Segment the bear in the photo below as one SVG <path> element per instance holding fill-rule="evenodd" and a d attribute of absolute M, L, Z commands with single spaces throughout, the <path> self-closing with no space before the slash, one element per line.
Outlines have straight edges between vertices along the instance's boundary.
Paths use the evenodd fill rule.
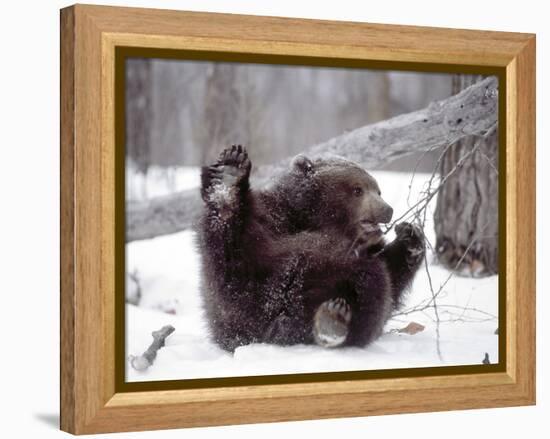
<path fill-rule="evenodd" d="M 423 259 L 425 251 L 424 235 L 419 226 L 401 222 L 395 227 L 396 239 L 387 244 L 379 224 L 389 224 L 394 210 L 382 199 L 380 189 L 375 179 L 356 163 L 339 157 L 323 157 L 311 159 L 304 155 L 295 156 L 288 167 L 264 189 L 250 188 L 251 162 L 246 149 L 237 144 L 223 151 L 216 162 L 201 169 L 201 196 L 204 203 L 204 211 L 198 225 L 198 246 L 201 257 L 202 276 L 201 295 L 211 338 L 223 349 L 232 352 L 240 346 L 256 343 L 265 343 L 283 345 L 314 344 L 327 348 L 346 346 L 366 346 L 380 336 L 386 322 L 399 306 Z"/>

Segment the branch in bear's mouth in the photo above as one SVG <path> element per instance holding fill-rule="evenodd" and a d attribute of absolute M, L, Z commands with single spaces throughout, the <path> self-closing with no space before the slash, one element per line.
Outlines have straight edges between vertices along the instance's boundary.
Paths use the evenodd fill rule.
<path fill-rule="evenodd" d="M 176 330 L 172 325 L 166 325 L 159 330 L 151 332 L 154 340 L 149 347 L 143 354 L 138 356 L 131 355 L 127 358 L 133 368 L 138 371 L 143 371 L 147 369 L 152 365 L 156 358 L 158 350 L 165 346 L 165 339 Z"/>

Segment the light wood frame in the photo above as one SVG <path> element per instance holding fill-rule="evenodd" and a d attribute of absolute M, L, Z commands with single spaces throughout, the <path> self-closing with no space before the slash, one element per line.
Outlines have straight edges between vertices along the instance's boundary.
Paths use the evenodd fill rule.
<path fill-rule="evenodd" d="M 527 34 L 444 29 L 158 10 L 78 5 L 61 10 L 61 429 L 75 434 L 367 415 L 535 404 L 535 36 Z M 506 293 L 506 367 L 502 372 L 345 381 L 298 383 L 116 393 L 114 363 L 115 341 L 115 227 L 115 158 L 114 75 L 116 46 L 231 52 L 235 51 L 259 54 L 407 62 L 419 66 L 428 63 L 500 67 L 505 75 L 505 135 L 506 257 L 505 265 Z"/>

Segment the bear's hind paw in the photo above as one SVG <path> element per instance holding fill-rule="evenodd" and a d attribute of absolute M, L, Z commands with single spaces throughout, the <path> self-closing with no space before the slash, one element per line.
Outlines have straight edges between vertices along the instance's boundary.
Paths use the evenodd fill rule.
<path fill-rule="evenodd" d="M 343 344 L 347 337 L 349 324 L 352 316 L 351 309 L 345 299 L 341 298 L 335 298 L 322 303 L 317 310 L 314 317 L 313 334 L 316 343 L 322 347 L 331 348 L 339 346 Z"/>

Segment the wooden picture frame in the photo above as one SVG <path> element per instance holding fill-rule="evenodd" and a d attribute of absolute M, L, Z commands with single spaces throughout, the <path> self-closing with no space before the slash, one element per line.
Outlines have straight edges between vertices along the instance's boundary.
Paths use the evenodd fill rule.
<path fill-rule="evenodd" d="M 61 429 L 76 434 L 339 417 L 535 404 L 535 36 L 526 34 L 340 22 L 81 5 L 61 10 Z M 116 86 L 116 53 L 119 48 L 198 51 L 206 53 L 246 53 L 259 58 L 272 56 L 330 60 L 367 61 L 373 66 L 398 65 L 411 70 L 430 65 L 433 69 L 459 68 L 466 72 L 484 70 L 500 75 L 501 133 L 504 148 L 505 246 L 505 312 L 502 321 L 504 363 L 482 372 L 459 373 L 420 371 L 408 376 L 371 375 L 367 380 L 346 376 L 266 383 L 259 380 L 237 385 L 229 381 L 211 385 L 174 389 L 121 391 L 115 369 L 116 341 L 124 329 L 116 318 L 117 301 L 116 236 L 121 233 L 115 173 L 117 135 L 115 102 Z"/>

